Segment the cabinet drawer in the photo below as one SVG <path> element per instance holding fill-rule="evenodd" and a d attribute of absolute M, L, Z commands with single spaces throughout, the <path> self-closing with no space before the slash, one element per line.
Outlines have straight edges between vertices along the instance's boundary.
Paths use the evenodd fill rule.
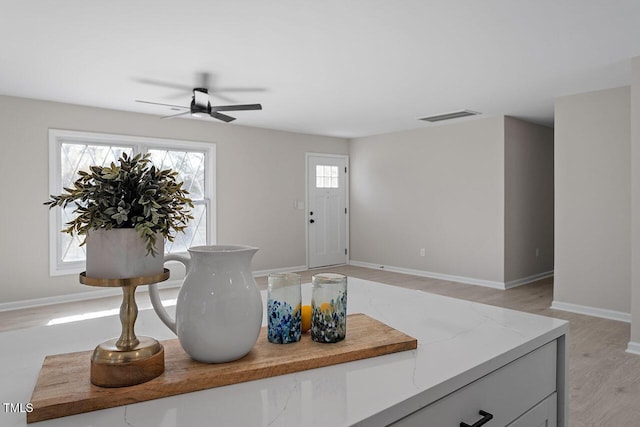
<path fill-rule="evenodd" d="M 557 427 L 557 393 L 553 393 L 552 395 L 531 409 L 507 427 Z"/>
<path fill-rule="evenodd" d="M 472 425 L 481 418 L 478 411 L 483 410 L 493 415 L 493 419 L 487 423 L 485 427 L 504 427 L 510 423 L 556 391 L 556 366 L 557 344 L 555 340 L 547 344 L 429 405 L 398 421 L 394 426 L 409 427 L 413 426 L 458 427 L 463 422 Z"/>

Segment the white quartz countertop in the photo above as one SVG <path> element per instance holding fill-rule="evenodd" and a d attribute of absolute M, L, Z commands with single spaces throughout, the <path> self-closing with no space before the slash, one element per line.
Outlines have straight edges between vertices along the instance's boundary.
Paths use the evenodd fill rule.
<path fill-rule="evenodd" d="M 348 282 L 348 313 L 362 312 L 418 339 L 418 348 L 414 350 L 254 381 L 51 420 L 33 424 L 38 427 L 69 426 L 114 427 L 201 426 L 312 426 L 385 425 L 430 403 L 567 332 L 569 323 L 561 320 L 381 284 L 349 277 Z M 119 335 L 121 326 L 116 315 L 93 319 L 0 333 L 0 402 L 28 404 L 45 355 L 91 350 L 99 343 Z M 135 333 L 163 340 L 176 338 L 160 321 L 152 310 L 140 310 Z M 26 426 L 26 413 L 6 413 L 3 405 L 0 409 L 0 426 Z M 310 304 L 310 284 L 303 286 L 303 304 Z M 138 299 L 147 298 L 147 294 L 139 294 Z"/>

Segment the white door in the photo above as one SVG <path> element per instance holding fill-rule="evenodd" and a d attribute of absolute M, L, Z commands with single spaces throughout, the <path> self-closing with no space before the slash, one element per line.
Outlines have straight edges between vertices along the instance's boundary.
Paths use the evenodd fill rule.
<path fill-rule="evenodd" d="M 307 154 L 307 203 L 308 263 L 310 268 L 341 264 L 345 264 L 348 258 L 347 233 L 348 216 L 347 205 L 347 157 L 338 155 Z"/>

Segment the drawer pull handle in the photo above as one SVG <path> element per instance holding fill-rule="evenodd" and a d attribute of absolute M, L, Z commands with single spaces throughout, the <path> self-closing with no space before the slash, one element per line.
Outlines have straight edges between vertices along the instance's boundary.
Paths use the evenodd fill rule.
<path fill-rule="evenodd" d="M 472 425 L 466 424 L 468 423 L 462 422 L 460 423 L 460 427 L 478 427 L 482 426 L 492 419 L 493 419 L 493 415 L 485 411 L 481 410 L 480 409 L 479 414 L 480 415 L 484 417 Z"/>

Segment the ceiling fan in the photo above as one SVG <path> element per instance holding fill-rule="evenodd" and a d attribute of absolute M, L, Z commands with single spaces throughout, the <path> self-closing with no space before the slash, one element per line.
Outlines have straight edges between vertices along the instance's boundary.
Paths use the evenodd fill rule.
<path fill-rule="evenodd" d="M 162 119 L 167 119 L 187 115 L 203 118 L 206 117 L 211 117 L 228 123 L 236 119 L 235 118 L 219 112 L 224 111 L 262 110 L 261 104 L 243 104 L 216 106 L 211 106 L 208 88 L 194 88 L 190 107 L 139 100 L 135 102 L 172 107 L 173 110 L 180 109 L 185 109 L 186 111 L 176 114 L 162 117 Z"/>

